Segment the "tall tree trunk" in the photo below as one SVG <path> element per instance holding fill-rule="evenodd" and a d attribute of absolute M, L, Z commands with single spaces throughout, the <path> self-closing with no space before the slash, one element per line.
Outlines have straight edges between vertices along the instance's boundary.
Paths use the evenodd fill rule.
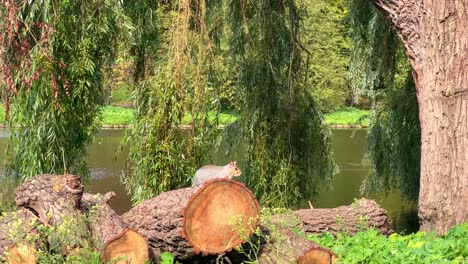
<path fill-rule="evenodd" d="M 468 34 L 468 2 L 464 0 L 371 0 L 384 14 L 391 22 L 404 43 L 412 66 L 417 92 L 421 129 L 421 166 L 419 204 L 419 214 L 421 230 L 427 231 L 437 229 L 439 234 L 445 233 L 447 229 L 456 224 L 465 223 L 468 219 Z"/>

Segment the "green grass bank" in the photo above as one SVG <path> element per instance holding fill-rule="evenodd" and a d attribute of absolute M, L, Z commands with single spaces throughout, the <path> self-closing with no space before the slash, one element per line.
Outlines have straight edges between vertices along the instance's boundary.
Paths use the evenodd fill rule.
<path fill-rule="evenodd" d="M 334 126 L 338 125 L 347 126 L 361 125 L 362 126 L 368 126 L 369 122 L 369 111 L 353 108 L 344 109 L 346 110 L 325 114 L 325 122 L 330 125 Z M 135 109 L 113 106 L 107 106 L 103 108 L 102 117 L 102 125 L 126 125 L 130 123 Z M 219 124 L 224 125 L 234 122 L 237 118 L 236 114 L 229 112 L 221 112 L 218 117 Z M 183 124 L 189 124 L 192 116 L 188 115 L 183 118 Z M 209 118 L 215 118 L 214 112 Z"/>
<path fill-rule="evenodd" d="M 369 126 L 369 111 L 355 108 L 348 108 L 344 110 L 325 114 L 325 122 L 332 126 Z M 101 124 L 105 126 L 122 125 L 129 125 L 135 112 L 134 108 L 114 106 L 106 106 L 102 108 L 102 113 L 100 119 Z M 221 112 L 218 117 L 218 121 L 220 125 L 225 125 L 234 122 L 237 118 L 236 114 L 231 112 Z M 0 123 L 5 124 L 5 108 L 3 104 L 0 104 Z M 183 124 L 189 124 L 192 116 L 188 115 L 183 118 Z M 214 112 L 209 118 L 215 118 Z"/>

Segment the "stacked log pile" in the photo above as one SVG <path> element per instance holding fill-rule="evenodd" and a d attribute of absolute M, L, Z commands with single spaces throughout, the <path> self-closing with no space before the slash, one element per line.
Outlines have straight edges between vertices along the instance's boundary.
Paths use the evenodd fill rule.
<path fill-rule="evenodd" d="M 353 233 L 364 224 L 379 229 L 384 234 L 392 233 L 391 224 L 382 208 L 372 201 L 364 200 L 350 206 L 331 209 L 311 209 L 295 211 L 293 215 L 277 215 L 270 218 L 268 223 L 260 221 L 260 213 L 259 204 L 250 190 L 244 184 L 228 179 L 216 179 L 199 186 L 180 189 L 163 193 L 134 207 L 120 217 L 107 203 L 115 194 L 111 192 L 103 195 L 85 193 L 79 177 L 72 175 L 40 175 L 18 187 L 16 193 L 17 211 L 0 216 L 0 258 L 10 263 L 37 263 L 36 249 L 41 248 L 51 248 L 55 239 L 49 234 L 43 234 L 40 227 L 57 227 L 68 221 L 67 217 L 86 219 L 81 225 L 71 232 L 74 237 L 74 241 L 87 240 L 86 243 L 75 242 L 61 247 L 59 253 L 65 256 L 78 251 L 83 244 L 89 245 L 92 249 L 100 252 L 103 263 L 144 263 L 150 259 L 155 263 L 159 262 L 161 252 L 169 251 L 180 261 L 190 262 L 197 259 L 201 264 L 211 262 L 210 256 L 226 255 L 231 257 L 233 263 L 237 263 L 234 256 L 239 255 L 234 249 L 251 239 L 262 239 L 261 246 L 256 254 L 259 263 L 336 263 L 337 257 L 334 253 L 292 232 L 291 227 L 281 224 L 286 217 L 295 217 L 298 226 L 307 234 L 321 233 L 322 231 L 339 232 L 346 228 Z M 254 232 L 259 227 L 264 236 L 256 238 Z M 37 239 L 31 240 L 31 236 Z"/>

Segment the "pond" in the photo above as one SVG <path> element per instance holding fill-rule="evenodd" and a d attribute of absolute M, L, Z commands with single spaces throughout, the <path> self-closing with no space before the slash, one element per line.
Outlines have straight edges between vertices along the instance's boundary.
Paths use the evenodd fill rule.
<path fill-rule="evenodd" d="M 334 177 L 332 191 L 324 188 L 320 191 L 318 198 L 310 201 L 314 207 L 319 208 L 335 207 L 352 203 L 354 199 L 362 197 L 359 191 L 360 186 L 369 169 L 362 164 L 366 142 L 366 129 L 333 129 L 333 137 L 334 157 L 340 169 L 340 173 Z M 117 150 L 123 135 L 123 130 L 101 130 L 100 135 L 89 148 L 88 164 L 91 170 L 92 179 L 86 186 L 86 191 L 93 193 L 104 193 L 108 191 L 114 191 L 117 195 L 112 199 L 110 204 L 117 213 L 126 212 L 131 206 L 130 199 L 125 190 L 124 186 L 120 184 L 120 176 L 124 167 L 127 152 L 123 151 L 119 156 Z M 418 230 L 417 205 L 404 199 L 397 193 L 369 197 L 375 200 L 386 209 L 394 224 L 396 231 L 405 233 L 413 232 Z M 234 153 L 228 158 L 220 151 L 213 158 L 216 164 L 224 164 L 231 159 L 239 160 L 241 153 Z M 6 147 L 8 131 L 0 131 L 0 159 L 3 160 L 4 152 Z M 305 200 L 297 207 L 304 208 L 309 208 L 309 201 Z M 0 166 L 0 178 L 4 173 L 4 168 Z"/>

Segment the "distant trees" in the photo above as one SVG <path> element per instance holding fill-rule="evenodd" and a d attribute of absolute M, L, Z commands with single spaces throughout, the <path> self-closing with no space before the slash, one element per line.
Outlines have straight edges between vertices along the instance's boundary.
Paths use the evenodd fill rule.
<path fill-rule="evenodd" d="M 306 0 L 299 6 L 301 19 L 301 34 L 300 38 L 303 45 L 309 52 L 303 52 L 304 62 L 304 74 L 303 78 L 305 87 L 313 96 L 314 100 L 322 111 L 327 112 L 339 110 L 352 100 L 351 88 L 348 79 L 348 66 L 350 62 L 350 24 L 347 18 L 348 12 L 346 1 L 342 0 Z"/>

